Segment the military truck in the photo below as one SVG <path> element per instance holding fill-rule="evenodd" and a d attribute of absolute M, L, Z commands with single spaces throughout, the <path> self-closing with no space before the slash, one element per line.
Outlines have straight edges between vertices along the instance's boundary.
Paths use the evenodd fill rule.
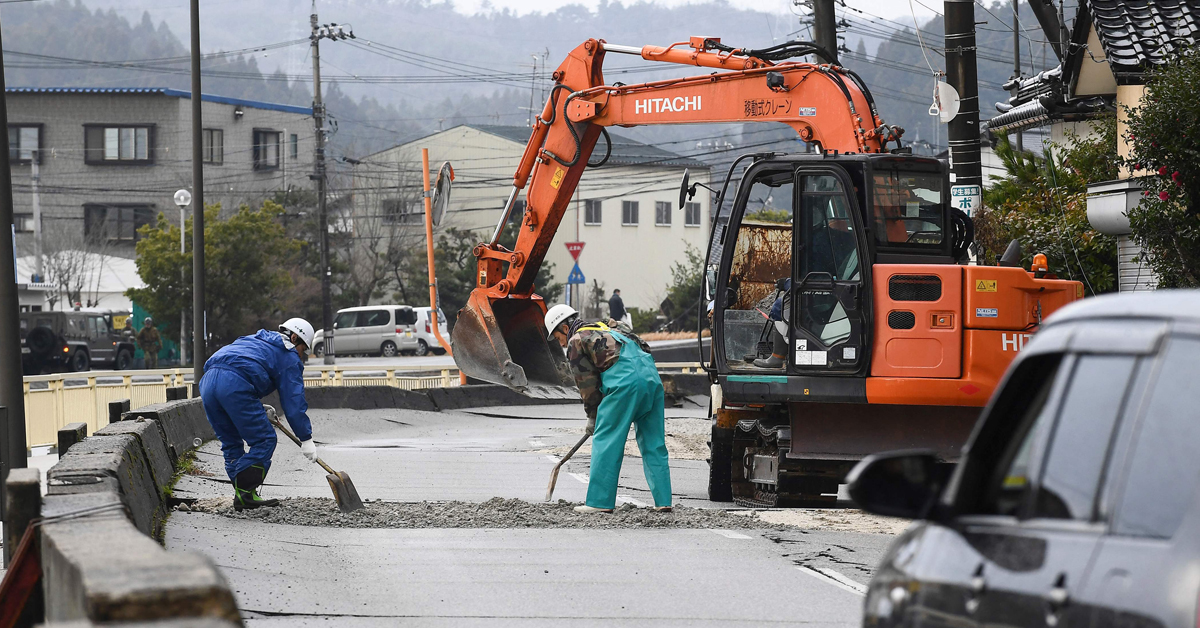
<path fill-rule="evenodd" d="M 128 312 L 101 311 L 68 311 L 24 312 L 20 314 L 23 371 L 25 375 L 69 371 L 80 372 L 89 370 L 95 365 L 124 371 L 132 366 L 136 340 L 128 323 Z"/>

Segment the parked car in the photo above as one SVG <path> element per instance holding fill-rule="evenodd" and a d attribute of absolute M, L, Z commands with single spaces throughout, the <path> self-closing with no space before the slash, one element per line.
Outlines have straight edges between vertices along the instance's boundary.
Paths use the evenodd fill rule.
<path fill-rule="evenodd" d="M 113 329 L 113 319 L 129 318 L 127 313 L 104 311 L 45 311 L 41 312 L 22 312 L 19 316 L 22 347 L 22 364 L 25 375 L 59 371 L 86 371 L 96 364 L 120 370 L 132 367 L 135 345 L 133 337 L 127 326 L 120 329 Z"/>
<path fill-rule="evenodd" d="M 880 453 L 862 460 L 849 476 L 851 498 L 869 512 L 920 520 L 894 541 L 869 585 L 863 626 L 1049 626 L 1057 628 L 1119 626 L 1196 628 L 1200 616 L 1200 291 L 1163 291 L 1151 294 L 1103 296 L 1073 304 L 1053 315 L 1018 355 L 975 427 L 960 463 L 951 471 L 927 452 Z"/>
<path fill-rule="evenodd" d="M 402 352 L 409 353 L 419 350 L 420 346 L 416 327 L 418 319 L 415 309 L 405 305 L 379 305 L 346 308 L 338 311 L 334 323 L 334 354 L 342 356 L 360 354 L 380 355 L 392 358 Z M 322 329 L 316 331 L 312 354 L 318 358 L 325 354 Z"/>
<path fill-rule="evenodd" d="M 432 307 L 426 306 L 413 308 L 417 315 L 416 330 L 419 345 L 416 350 L 416 355 L 422 356 L 426 355 L 431 351 L 437 355 L 441 355 L 446 353 L 433 332 L 430 315 Z M 448 343 L 450 338 L 444 311 L 439 306 L 438 311 L 438 329 L 443 339 Z"/>

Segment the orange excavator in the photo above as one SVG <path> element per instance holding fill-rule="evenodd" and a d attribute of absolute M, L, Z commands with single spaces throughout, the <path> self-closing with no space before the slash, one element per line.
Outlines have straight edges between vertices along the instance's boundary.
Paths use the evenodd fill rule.
<path fill-rule="evenodd" d="M 1083 295 L 1081 283 L 1054 278 L 1036 256 L 1032 272 L 1019 267 L 1019 247 L 996 267 L 966 264 L 973 235 L 971 219 L 951 203 L 948 167 L 942 160 L 915 156 L 901 144 L 902 129 L 883 123 L 867 85 L 851 70 L 835 65 L 790 61 L 804 55 L 830 56 L 814 44 L 796 41 L 759 50 L 732 48 L 715 38 L 693 37 L 687 43 L 636 48 L 587 39 L 552 74 L 555 82 L 514 175 L 513 187 L 491 241 L 477 245 L 478 281 L 450 336 L 455 360 L 465 375 L 542 396 L 573 386 L 561 348 L 546 339 L 543 322 L 546 305 L 532 283 L 582 175 L 589 166 L 593 151 L 609 126 L 749 122 L 788 124 L 814 152 L 792 155 L 766 153 L 743 155 L 733 162 L 718 194 L 698 311 L 712 326 L 711 351 L 698 353 L 713 386 L 709 497 L 714 500 L 765 506 L 832 501 L 845 474 L 863 456 L 886 449 L 931 448 L 951 463 L 1009 362 L 1046 315 Z M 639 55 L 642 59 L 713 69 L 712 73 L 633 85 L 606 84 L 601 70 L 607 53 Z M 513 251 L 497 243 L 520 191 L 527 186 L 526 209 Z M 684 176 L 679 205 L 697 190 Z"/>

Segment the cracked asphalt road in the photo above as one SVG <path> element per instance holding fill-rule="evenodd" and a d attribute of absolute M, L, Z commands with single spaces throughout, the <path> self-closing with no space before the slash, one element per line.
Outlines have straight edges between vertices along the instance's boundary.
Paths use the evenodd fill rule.
<path fill-rule="evenodd" d="M 711 518 L 730 526 L 716 529 L 467 527 L 433 519 L 427 524 L 446 527 L 345 527 L 309 514 L 282 523 L 196 511 L 174 511 L 165 531 L 167 547 L 204 552 L 218 564 L 235 591 L 247 625 L 433 626 L 586 625 L 756 625 L 769 624 L 860 625 L 863 590 L 892 535 L 821 528 L 821 517 L 803 519 L 806 527 L 766 525 L 774 520 L 740 524 L 754 513 Z M 480 504 L 497 497 L 541 503 L 555 459 L 544 452 L 574 441 L 584 419 L 580 405 L 480 409 L 438 413 L 395 410 L 312 412 L 320 454 L 332 467 L 349 473 L 364 499 L 406 503 L 459 501 Z M 300 456 L 297 448 L 281 438 L 264 493 L 267 497 L 329 498 L 323 472 Z M 174 496 L 212 504 L 231 493 L 215 442 L 201 448 L 197 475 L 183 477 Z M 729 509 L 705 499 L 707 466 L 703 460 L 671 460 L 676 502 L 694 508 Z M 586 491 L 588 458 L 576 455 L 561 473 L 554 497 L 581 503 Z M 650 502 L 639 459 L 626 457 L 618 500 L 637 508 Z M 668 417 L 702 416 L 703 409 L 668 409 Z M 400 511 L 411 506 L 380 504 Z M 462 509 L 445 508 L 450 517 Z"/>

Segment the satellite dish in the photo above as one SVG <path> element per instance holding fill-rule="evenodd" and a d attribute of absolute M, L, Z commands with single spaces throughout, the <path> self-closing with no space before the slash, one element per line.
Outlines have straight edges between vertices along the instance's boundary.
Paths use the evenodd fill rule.
<path fill-rule="evenodd" d="M 444 162 L 438 172 L 433 192 L 432 201 L 432 213 L 431 220 L 434 227 L 439 226 L 449 205 L 451 188 L 451 183 L 454 178 L 453 168 L 449 162 Z"/>
<path fill-rule="evenodd" d="M 948 83 L 939 81 L 937 87 L 935 96 L 936 100 L 936 106 L 939 111 L 934 115 L 939 115 L 941 122 L 947 123 L 956 117 L 960 111 L 961 99 L 956 89 Z"/>

